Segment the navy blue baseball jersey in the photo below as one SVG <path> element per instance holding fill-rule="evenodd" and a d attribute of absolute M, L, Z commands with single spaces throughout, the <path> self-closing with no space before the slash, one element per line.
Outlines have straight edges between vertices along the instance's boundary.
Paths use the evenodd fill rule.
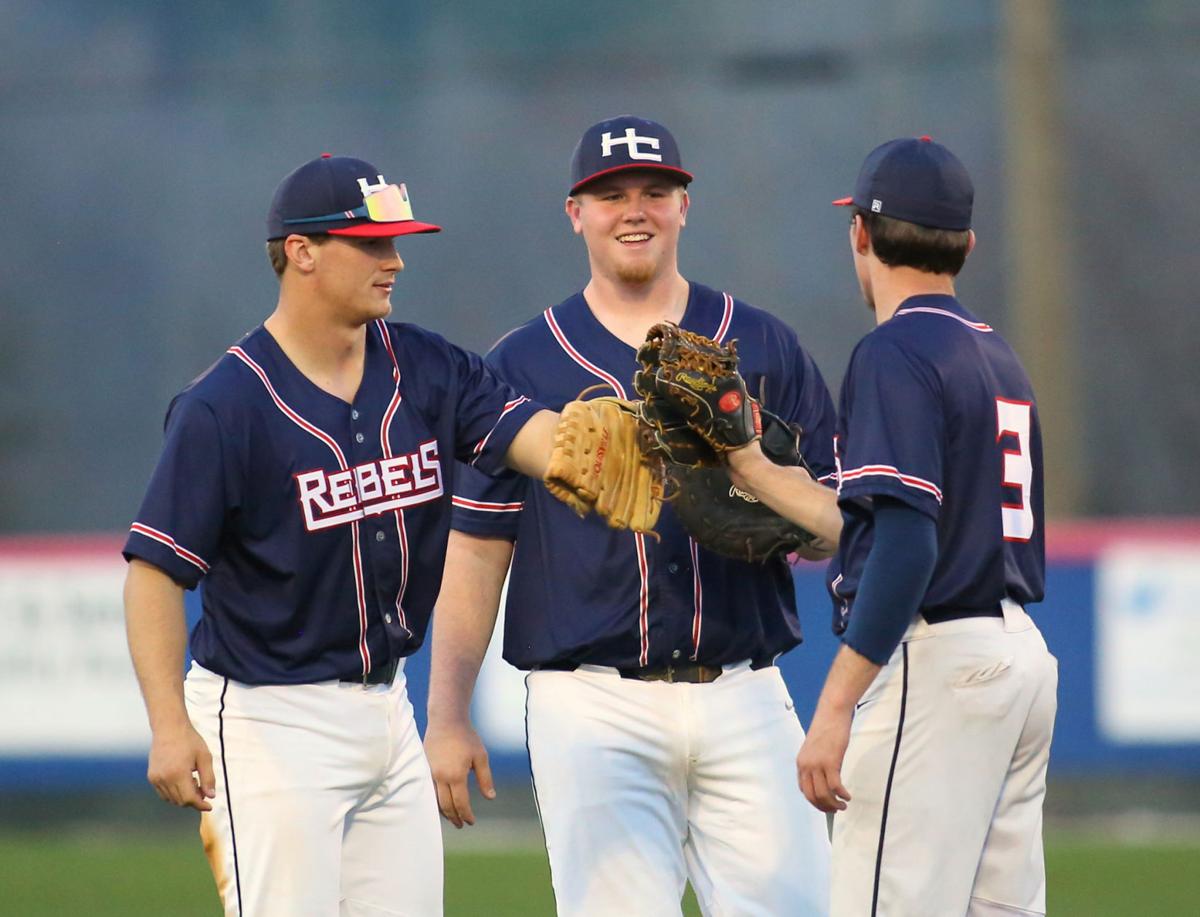
<path fill-rule="evenodd" d="M 920 611 L 936 614 L 995 609 L 1005 597 L 1024 605 L 1044 598 L 1044 538 L 1042 441 L 1031 383 L 1014 352 L 994 329 L 975 318 L 950 295 L 920 295 L 905 300 L 893 317 L 863 338 L 852 354 L 842 389 L 835 447 L 844 526 L 837 555 L 829 570 L 829 586 L 834 602 L 834 630 L 843 633 L 872 541 L 871 498 L 882 495 L 897 499 L 932 517 L 937 523 L 938 559 Z"/>
<path fill-rule="evenodd" d="M 696 545 L 666 503 L 653 537 L 610 529 L 597 517 L 580 518 L 541 487 L 531 487 L 521 478 L 490 479 L 464 473 L 455 496 L 454 528 L 472 534 L 516 539 L 507 603 L 503 656 L 519 669 L 563 663 L 634 667 L 692 660 L 715 665 L 747 659 L 767 662 L 801 640 L 790 569 L 782 557 L 764 566 L 725 558 Z M 802 449 L 814 472 L 833 482 L 832 402 L 820 373 L 791 330 L 769 314 L 693 282 L 681 327 L 724 341 L 735 339 L 748 387 L 771 410 L 803 427 Z M 487 360 L 515 388 L 556 409 L 590 386 L 600 385 L 596 395 L 636 396 L 631 382 L 637 366 L 636 350 L 614 336 L 597 320 L 579 293 L 503 337 Z"/>
<path fill-rule="evenodd" d="M 123 553 L 152 563 L 188 589 L 202 582 L 203 615 L 189 643 L 195 660 L 216 673 L 250 684 L 289 684 L 358 677 L 420 647 L 440 585 L 457 459 L 489 472 L 499 471 L 512 438 L 540 406 L 513 392 L 479 358 L 416 326 L 378 321 L 368 327 L 363 379 L 352 404 L 321 390 L 292 364 L 265 327 L 254 330 L 173 400 L 167 415 L 164 448 Z"/>

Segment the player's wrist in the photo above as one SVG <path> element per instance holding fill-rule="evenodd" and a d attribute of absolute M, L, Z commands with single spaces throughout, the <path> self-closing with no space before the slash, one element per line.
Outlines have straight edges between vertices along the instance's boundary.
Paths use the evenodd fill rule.
<path fill-rule="evenodd" d="M 765 456 L 762 450 L 760 439 L 754 439 L 745 445 L 726 451 L 724 456 L 731 472 L 745 476 L 751 474 L 760 461 L 765 460 Z"/>
<path fill-rule="evenodd" d="M 148 716 L 152 737 L 156 739 L 166 739 L 175 738 L 195 731 L 185 707 L 181 701 L 178 706 L 173 705 L 151 711 Z"/>
<path fill-rule="evenodd" d="M 466 707 L 446 707 L 428 706 L 427 711 L 427 732 L 441 730 L 473 730 L 468 703 Z"/>
<path fill-rule="evenodd" d="M 814 716 L 814 721 L 819 714 L 823 718 L 846 718 L 852 716 L 858 699 L 847 693 L 835 691 L 826 691 L 820 698 Z"/>

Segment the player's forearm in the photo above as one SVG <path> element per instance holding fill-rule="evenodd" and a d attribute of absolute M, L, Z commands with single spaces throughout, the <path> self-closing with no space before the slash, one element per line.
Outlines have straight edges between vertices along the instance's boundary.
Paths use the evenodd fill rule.
<path fill-rule="evenodd" d="M 473 689 L 495 625 L 503 583 L 512 557 L 513 545 L 508 539 L 474 536 L 452 530 L 449 537 L 442 585 L 434 613 L 428 708 L 429 721 L 468 721 Z"/>
<path fill-rule="evenodd" d="M 124 592 L 126 634 L 133 664 L 146 707 L 152 732 L 190 725 L 184 700 L 183 672 L 187 635 L 182 588 L 157 567 L 134 559 L 128 569 Z"/>
<path fill-rule="evenodd" d="M 836 548 L 842 527 L 842 517 L 835 492 L 817 482 L 802 467 L 777 465 L 764 455 L 759 444 L 755 442 L 744 448 L 727 453 L 730 475 L 735 485 L 753 495 L 782 516 L 814 534 L 818 539 L 803 554 L 810 559 L 830 556 Z"/>
<path fill-rule="evenodd" d="M 559 415 L 553 411 L 543 410 L 532 416 L 513 439 L 506 454 L 505 461 L 510 468 L 540 480 L 544 477 L 547 465 L 553 448 L 555 431 L 559 420 Z"/>

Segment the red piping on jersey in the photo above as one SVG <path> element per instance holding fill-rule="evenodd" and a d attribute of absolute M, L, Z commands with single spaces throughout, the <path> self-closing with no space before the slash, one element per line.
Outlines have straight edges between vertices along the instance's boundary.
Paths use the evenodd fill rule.
<path fill-rule="evenodd" d="M 386 324 L 381 318 L 375 322 L 384 344 L 393 363 L 394 371 L 394 379 L 397 384 L 400 382 L 401 375 L 399 370 L 398 363 Z"/>
<path fill-rule="evenodd" d="M 649 644 L 648 633 L 648 596 L 649 592 L 648 567 L 644 534 L 634 533 L 635 547 L 638 562 L 640 582 L 639 591 L 639 606 L 640 666 L 648 665 Z M 544 311 L 544 317 L 554 337 L 568 357 L 588 372 L 600 379 L 610 386 L 618 397 L 625 400 L 626 396 L 624 388 L 616 378 L 589 361 L 571 344 L 555 319 L 552 306 Z"/>
<path fill-rule="evenodd" d="M 227 351 L 240 360 L 256 374 L 281 412 L 298 426 L 330 447 L 339 463 L 340 470 L 348 470 L 348 464 L 342 451 L 334 439 L 299 415 L 278 395 L 264 370 L 241 347 L 233 346 Z M 359 650 L 365 676 L 371 669 L 370 654 L 366 639 L 367 619 L 364 584 L 360 553 L 359 530 L 359 520 L 351 522 L 352 534 L 353 565 L 355 573 L 355 583 L 360 629 Z"/>
<path fill-rule="evenodd" d="M 381 448 L 385 458 L 394 457 L 390 445 L 390 426 L 402 400 L 399 384 L 401 376 L 387 327 L 383 320 L 377 320 L 375 324 L 393 364 L 394 394 L 381 422 L 380 433 Z M 403 606 L 403 598 L 407 587 L 408 571 L 408 553 L 406 535 L 402 509 L 396 509 L 395 516 L 398 542 L 401 552 L 401 582 L 394 602 L 399 622 L 407 631 L 407 621 Z"/>
<path fill-rule="evenodd" d="M 880 465 L 868 465 L 842 473 L 840 477 L 839 494 L 841 489 L 841 485 L 861 477 L 872 476 L 883 476 L 895 478 L 905 485 L 928 493 L 935 497 L 938 503 L 942 502 L 942 491 L 933 483 L 917 477 L 901 473 L 894 466 Z"/>
<path fill-rule="evenodd" d="M 228 352 L 238 358 L 250 368 L 261 380 L 275 404 L 283 413 L 297 425 L 325 443 L 334 453 L 342 470 L 348 470 L 348 464 L 342 451 L 334 439 L 314 425 L 306 420 L 283 401 L 274 388 L 264 370 L 240 347 L 232 346 Z"/>
<path fill-rule="evenodd" d="M 401 582 L 397 594 L 395 604 L 400 624 L 407 630 L 406 616 L 403 607 L 403 600 L 407 587 L 409 572 L 409 548 L 407 540 L 407 533 L 403 510 L 397 510 L 395 515 L 397 530 L 401 552 Z"/>
<path fill-rule="evenodd" d="M 725 305 L 722 320 L 713 338 L 719 343 L 722 343 L 731 323 L 733 308 L 733 298 L 727 293 L 723 293 Z"/>
<path fill-rule="evenodd" d="M 552 308 L 544 311 L 545 319 L 553 335 L 563 349 L 571 359 L 590 373 L 608 384 L 619 398 L 626 399 L 626 393 L 620 382 L 613 376 L 589 361 L 577 350 L 571 345 L 555 319 Z"/>
<path fill-rule="evenodd" d="M 496 422 L 486 435 L 477 443 L 473 451 L 473 456 L 469 464 L 473 466 L 483 451 L 488 441 L 500 424 L 505 416 L 521 404 L 527 402 L 529 398 L 522 396 L 514 400 L 507 402 L 498 417 Z"/>
<path fill-rule="evenodd" d="M 639 596 L 639 627 L 641 648 L 639 658 L 640 664 L 643 668 L 648 665 L 649 640 L 648 635 L 648 561 L 645 548 L 645 536 L 640 533 L 635 533 L 635 544 L 639 568 L 640 581 Z"/>
<path fill-rule="evenodd" d="M 455 495 L 452 499 L 452 504 L 460 508 L 488 512 L 512 512 L 519 511 L 524 507 L 524 502 L 506 503 L 500 503 L 477 501 Z"/>
<path fill-rule="evenodd" d="M 209 573 L 210 565 L 198 555 L 178 545 L 172 537 L 160 531 L 139 522 L 135 522 L 129 527 L 132 531 L 159 542 L 172 549 L 176 555 L 200 569 L 202 573 Z"/>
<path fill-rule="evenodd" d="M 693 650 L 691 658 L 694 662 L 698 657 L 702 628 L 702 613 L 703 605 L 701 576 L 700 578 L 698 547 L 695 540 L 689 537 L 689 544 L 692 560 L 693 572 L 694 615 L 692 632 Z M 712 339 L 722 344 L 731 324 L 734 307 L 733 297 L 726 292 L 722 292 L 724 307 L 721 321 Z"/>
<path fill-rule="evenodd" d="M 692 660 L 697 661 L 702 627 L 702 586 L 699 568 L 698 546 L 694 538 L 689 537 L 689 546 L 692 560 L 693 570 L 694 616 L 692 633 L 693 647 Z"/>
<path fill-rule="evenodd" d="M 985 333 L 991 333 L 995 330 L 986 324 L 979 322 L 972 322 L 949 311 L 930 307 L 912 307 L 898 310 L 895 316 L 917 313 L 927 313 L 952 318 L 974 330 Z"/>

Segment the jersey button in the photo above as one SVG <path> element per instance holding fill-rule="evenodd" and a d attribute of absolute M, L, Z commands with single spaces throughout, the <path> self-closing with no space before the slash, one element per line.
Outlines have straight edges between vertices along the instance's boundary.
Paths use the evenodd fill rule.
<path fill-rule="evenodd" d="M 386 534 L 382 531 L 377 531 L 375 537 L 377 542 L 383 542 L 386 538 Z"/>
<path fill-rule="evenodd" d="M 364 435 L 360 432 L 355 435 L 356 442 L 361 443 L 364 441 Z"/>
<path fill-rule="evenodd" d="M 360 415 L 356 409 L 352 409 L 351 415 L 353 420 L 358 420 Z"/>
<path fill-rule="evenodd" d="M 677 649 L 672 652 L 672 659 L 679 659 L 682 654 L 680 650 Z"/>
<path fill-rule="evenodd" d="M 385 623 L 390 624 L 392 623 L 392 617 L 389 612 L 389 614 L 385 614 Z"/>
<path fill-rule="evenodd" d="M 675 574 L 679 572 L 679 565 L 675 562 L 669 562 L 667 569 L 671 574 Z"/>

